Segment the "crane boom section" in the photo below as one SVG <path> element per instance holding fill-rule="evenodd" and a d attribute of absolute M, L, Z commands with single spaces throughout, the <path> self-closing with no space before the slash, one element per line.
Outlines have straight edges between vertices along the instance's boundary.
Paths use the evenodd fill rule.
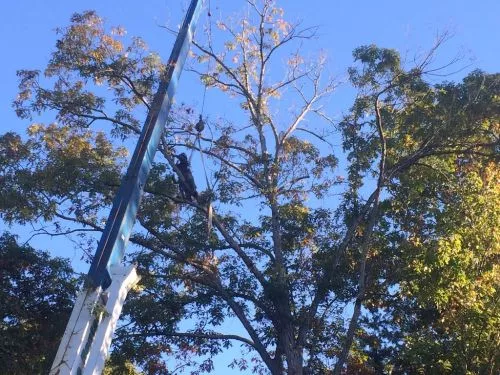
<path fill-rule="evenodd" d="M 135 221 L 144 186 L 147 180 L 151 166 L 166 124 L 175 91 L 187 56 L 201 8 L 201 0 L 192 0 L 170 56 L 166 69 L 150 109 L 126 174 L 117 193 L 88 274 L 89 280 L 95 287 L 102 286 L 105 290 L 110 284 L 109 266 L 120 264 L 124 256 L 125 247 Z"/>

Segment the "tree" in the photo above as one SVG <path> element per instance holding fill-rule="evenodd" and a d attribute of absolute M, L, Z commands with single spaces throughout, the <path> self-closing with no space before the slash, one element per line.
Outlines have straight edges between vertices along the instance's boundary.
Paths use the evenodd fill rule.
<path fill-rule="evenodd" d="M 141 375 L 142 373 L 138 371 L 130 360 L 125 358 L 121 358 L 120 356 L 113 353 L 107 361 L 105 367 L 103 371 L 103 375 Z"/>
<path fill-rule="evenodd" d="M 379 251 L 383 262 L 375 267 L 385 267 L 384 271 L 378 270 L 379 286 L 374 285 L 374 298 L 365 305 L 370 312 L 364 319 L 363 345 L 369 346 L 368 354 L 375 368 L 393 369 L 395 373 L 494 373 L 498 368 L 498 296 L 496 286 L 499 268 L 493 259 L 498 255 L 498 203 L 500 198 L 497 183 L 498 168 L 495 154 L 498 149 L 498 93 L 500 76 L 473 72 L 461 84 L 443 83 L 432 88 L 417 81 L 409 82 L 413 86 L 410 98 L 400 95 L 387 97 L 392 116 L 384 120 L 396 153 L 403 149 L 410 150 L 410 156 L 393 155 L 402 161 L 390 161 L 391 153 L 387 153 L 387 164 L 397 171 L 398 176 L 387 184 L 386 191 L 390 198 L 385 200 L 385 225 L 380 234 L 389 240 Z M 362 82 L 362 86 L 372 88 L 378 84 L 352 70 L 353 83 Z M 370 47 L 356 50 L 360 59 L 380 53 Z M 367 72 L 377 71 L 377 67 L 372 66 Z M 348 121 L 356 120 L 356 111 Z M 390 87 L 392 82 L 381 87 Z"/>
<path fill-rule="evenodd" d="M 56 352 L 72 308 L 77 288 L 77 283 L 72 270 L 67 261 L 60 258 L 51 258 L 48 253 L 35 250 L 27 245 L 18 245 L 15 236 L 4 232 L 0 238 L 0 358 L 2 365 L 2 373 L 7 374 L 48 373 Z"/>
<path fill-rule="evenodd" d="M 464 210 L 484 210 L 478 202 L 483 186 L 466 187 L 463 168 L 469 168 L 479 175 L 488 166 L 488 176 L 496 175 L 495 153 L 498 149 L 499 76 L 477 71 L 460 83 L 430 84 L 426 79 L 433 73 L 432 52 L 414 66 L 406 69 L 396 51 L 367 45 L 354 50 L 356 65 L 348 72 L 358 95 L 348 115 L 338 124 L 327 116 L 322 99 L 332 93 L 336 82 L 322 76 L 323 56 L 308 62 L 300 53 L 301 43 L 315 37 L 316 29 L 288 23 L 272 0 L 259 5 L 249 0 L 250 13 L 237 19 L 216 22 L 217 30 L 206 39 L 195 39 L 190 69 L 210 91 L 220 90 L 221 99 L 239 103 L 238 118 L 209 121 L 210 135 L 197 133 L 194 128 L 198 115 L 188 104 L 178 104 L 167 127 L 145 193 L 131 243 L 143 277 L 139 288 L 130 293 L 115 342 L 115 354 L 136 361 L 148 374 L 168 373 L 165 354 L 175 358 L 179 368 L 188 367 L 194 373 L 213 371 L 212 357 L 237 342 L 250 357 L 235 358 L 232 367 L 276 374 L 372 373 L 392 368 L 402 372 L 416 372 L 413 357 L 420 351 L 426 324 L 418 309 L 423 300 L 434 303 L 455 278 L 442 272 L 441 289 L 416 289 L 433 283 L 419 274 L 424 253 L 436 254 L 432 267 L 438 274 L 446 252 L 465 256 L 453 275 L 497 256 L 499 250 L 483 251 L 480 244 L 470 261 L 464 254 L 468 249 L 450 240 L 456 235 L 472 238 L 477 230 L 486 230 L 485 242 L 497 235 L 484 214 L 473 228 L 449 224 Z M 1 137 L 2 197 L 25 197 L 0 201 L 0 213 L 6 222 L 34 222 L 41 217 L 54 228 L 42 227 L 40 233 L 55 235 L 103 231 L 103 221 L 123 171 L 124 149 L 117 146 L 120 140 L 135 140 L 164 68 L 157 54 L 149 52 L 142 39 L 126 37 L 122 27 L 108 31 L 94 11 L 73 15 L 70 26 L 59 31 L 60 38 L 43 78 L 38 71 L 20 71 L 20 92 L 14 105 L 19 117 L 29 119 L 44 112 L 54 114 L 56 122 L 49 125 L 34 123 L 29 128 L 26 142 L 12 132 Z M 497 323 L 491 314 L 498 311 L 492 286 L 499 269 L 480 266 L 468 273 L 470 281 L 460 285 L 461 294 L 474 286 L 473 277 L 484 277 L 484 292 L 478 299 L 479 309 L 487 305 L 488 324 L 471 326 L 472 335 L 464 338 L 452 337 L 452 326 L 437 335 L 457 344 L 480 337 L 481 356 L 471 353 L 473 366 L 491 366 L 491 348 L 485 340 Z M 178 197 L 173 157 L 183 149 L 202 153 L 208 170 L 208 185 L 195 202 Z M 243 333 L 223 330 L 227 319 L 240 321 Z M 337 175 L 337 156 L 347 160 L 346 178 Z M 213 227 L 207 234 L 208 202 L 214 206 Z M 499 198 L 491 183 L 484 185 L 493 199 Z M 94 243 L 81 238 L 85 251 L 92 252 Z M 342 149 L 333 146 L 335 137 L 343 137 Z M 306 120 L 314 117 L 318 125 L 312 128 Z M 447 298 L 440 311 L 455 300 Z"/>
<path fill-rule="evenodd" d="M 423 227 L 415 223 L 410 231 L 411 236 L 405 246 L 406 250 L 400 262 L 402 272 L 406 273 L 405 277 L 396 276 L 401 289 L 388 304 L 392 311 L 393 319 L 399 319 L 405 336 L 405 346 L 398 349 L 399 357 L 395 363 L 396 368 L 429 373 L 457 373 L 492 374 L 498 371 L 500 360 L 497 348 L 500 344 L 499 329 L 498 263 L 495 259 L 499 250 L 498 232 L 491 228 L 498 228 L 499 216 L 498 168 L 491 164 L 486 164 L 476 170 L 467 162 L 460 166 L 460 176 L 455 186 L 448 181 L 439 181 L 447 185 L 438 198 L 433 194 L 427 199 L 441 199 L 450 201 L 446 208 L 434 213 L 437 217 L 436 238 L 423 237 Z M 439 176 L 433 176 L 433 181 L 438 182 Z M 426 220 L 431 220 L 431 215 L 427 214 Z"/>

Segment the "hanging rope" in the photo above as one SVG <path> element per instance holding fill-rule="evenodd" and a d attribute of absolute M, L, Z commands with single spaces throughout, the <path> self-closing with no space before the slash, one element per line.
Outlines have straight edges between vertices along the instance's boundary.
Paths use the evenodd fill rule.
<path fill-rule="evenodd" d="M 203 119 L 204 109 L 207 89 L 207 85 L 205 83 L 203 92 L 202 103 L 198 122 L 195 125 L 195 129 L 197 132 L 196 138 L 194 143 L 196 148 L 196 145 L 200 153 L 206 184 L 208 192 L 207 217 L 207 238 L 209 238 L 212 228 L 213 215 L 212 198 L 212 190 L 208 176 L 204 158 L 204 154 L 201 145 L 201 139 L 202 133 L 205 128 L 205 123 Z M 211 18 L 210 0 L 208 0 L 208 33 L 209 43 L 211 43 Z M 207 65 L 207 71 L 206 75 L 208 75 L 210 71 L 210 59 Z M 194 152 L 194 147 L 189 158 L 190 163 Z"/>
<path fill-rule="evenodd" d="M 200 151 L 201 160 L 207 187 L 209 195 L 208 197 L 207 214 L 207 236 L 209 236 L 212 228 L 213 215 L 212 198 L 212 191 L 209 180 L 205 163 L 203 150 L 201 148 L 201 133 L 204 128 L 204 123 L 200 114 L 200 119 L 197 124 L 198 136 L 197 135 L 198 143 L 198 147 Z"/>
<path fill-rule="evenodd" d="M 201 133 L 203 132 L 205 125 L 203 118 L 205 102 L 207 90 L 207 85 L 204 83 L 204 87 L 202 99 L 202 103 L 200 111 L 199 119 L 195 127 L 197 131 L 197 137 L 196 135 L 195 146 L 197 142 L 200 146 L 200 141 Z M 211 44 L 211 21 L 210 16 L 211 18 L 210 0 L 208 0 L 208 28 L 207 33 L 209 41 L 209 44 Z M 207 71 L 205 75 L 207 77 L 210 70 L 210 59 L 207 64 Z M 189 158 L 189 162 L 191 162 L 194 151 L 194 148 L 191 153 Z M 201 153 L 201 145 L 199 148 Z"/>
<path fill-rule="evenodd" d="M 206 167 L 205 162 L 204 153 L 202 149 L 201 142 L 201 137 L 202 133 L 205 128 L 205 123 L 201 114 L 200 113 L 199 119 L 195 126 L 197 133 L 195 141 L 195 146 L 192 151 L 189 160 L 190 163 L 196 146 L 200 154 L 201 160 L 208 193 L 207 198 L 208 198 L 207 213 L 207 236 L 209 236 L 212 228 L 213 214 L 213 209 L 211 201 L 212 199 L 212 190 L 208 176 Z"/>

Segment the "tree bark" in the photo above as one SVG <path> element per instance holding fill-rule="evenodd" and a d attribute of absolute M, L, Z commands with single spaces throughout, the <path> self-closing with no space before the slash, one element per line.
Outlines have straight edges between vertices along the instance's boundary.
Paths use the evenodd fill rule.
<path fill-rule="evenodd" d="M 296 346 L 296 344 L 293 332 L 293 326 L 290 324 L 284 331 L 282 336 L 282 340 L 284 348 L 285 359 L 287 364 L 287 375 L 303 375 L 303 355 L 301 348 Z"/>

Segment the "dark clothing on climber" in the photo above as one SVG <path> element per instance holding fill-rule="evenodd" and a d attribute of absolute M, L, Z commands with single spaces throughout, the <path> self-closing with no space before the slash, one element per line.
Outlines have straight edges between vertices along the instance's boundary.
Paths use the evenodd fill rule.
<path fill-rule="evenodd" d="M 196 190 L 196 186 L 191 170 L 189 161 L 185 153 L 181 153 L 180 155 L 176 156 L 179 161 L 175 164 L 181 173 L 184 180 L 179 179 L 179 187 L 180 193 L 182 198 L 186 200 L 192 201 L 192 198 L 198 199 L 198 194 Z"/>

